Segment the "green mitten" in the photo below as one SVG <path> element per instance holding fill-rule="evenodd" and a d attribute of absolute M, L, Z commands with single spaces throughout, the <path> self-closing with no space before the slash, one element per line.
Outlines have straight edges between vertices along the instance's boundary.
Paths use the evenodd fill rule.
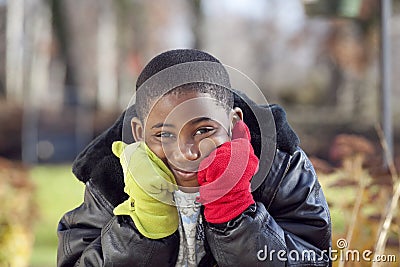
<path fill-rule="evenodd" d="M 130 215 L 140 233 L 149 238 L 154 239 L 159 239 L 171 235 L 177 230 L 179 222 L 178 213 L 173 201 L 173 193 L 177 188 L 175 179 L 173 175 L 166 165 L 150 150 L 144 142 L 139 142 L 127 145 L 121 141 L 117 141 L 112 144 L 112 150 L 115 155 L 120 158 L 120 162 L 123 168 L 125 185 L 124 190 L 129 196 L 127 200 L 116 207 L 114 210 L 114 215 Z"/>

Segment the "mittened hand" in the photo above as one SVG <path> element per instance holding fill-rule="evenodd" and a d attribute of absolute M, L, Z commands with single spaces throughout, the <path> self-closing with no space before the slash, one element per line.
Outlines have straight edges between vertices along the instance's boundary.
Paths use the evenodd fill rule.
<path fill-rule="evenodd" d="M 173 191 L 176 190 L 176 184 L 174 176 L 168 168 L 147 146 L 144 142 L 139 142 L 128 145 L 120 141 L 113 143 L 112 148 L 114 154 L 120 158 L 120 162 L 123 168 L 125 185 L 124 190 L 129 196 L 127 200 L 114 209 L 114 215 L 130 215 L 140 233 L 149 238 L 154 239 L 162 238 L 170 235 L 177 230 L 179 221 L 176 207 L 173 204 Z"/>
<path fill-rule="evenodd" d="M 223 144 L 215 150 L 206 158 L 200 164 L 198 174 L 198 180 L 200 187 L 200 197 L 199 201 L 205 206 L 204 214 L 207 221 L 211 223 L 225 223 L 240 215 L 244 211 L 254 202 L 250 189 L 250 181 L 252 177 L 258 170 L 258 159 L 255 155 L 250 140 L 250 133 L 248 128 L 242 120 L 236 123 L 232 133 L 232 141 Z"/>

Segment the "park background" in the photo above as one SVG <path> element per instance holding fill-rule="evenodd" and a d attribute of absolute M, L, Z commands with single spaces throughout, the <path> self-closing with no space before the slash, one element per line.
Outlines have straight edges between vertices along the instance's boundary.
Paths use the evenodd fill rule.
<path fill-rule="evenodd" d="M 400 107 L 397 103 L 400 97 L 400 1 L 378 0 L 184 0 L 84 0 L 0 0 L 0 266 L 55 266 L 57 244 L 56 227 L 62 214 L 80 204 L 83 198 L 83 185 L 74 178 L 71 172 L 71 162 L 84 147 L 115 120 L 128 104 L 134 89 L 137 76 L 147 61 L 160 52 L 175 48 L 197 48 L 210 52 L 226 64 L 243 72 L 256 83 L 270 103 L 278 103 L 286 109 L 289 121 L 300 137 L 301 145 L 313 162 L 330 205 L 333 225 L 333 248 L 338 248 L 337 240 L 346 239 L 348 249 L 377 251 L 389 256 L 396 255 L 398 261 L 387 265 L 397 267 L 400 260 L 400 216 L 397 205 L 399 191 L 400 145 Z M 371 266 L 371 262 L 355 261 L 335 262 L 334 266 Z M 383 7 L 390 7 L 383 20 Z"/>

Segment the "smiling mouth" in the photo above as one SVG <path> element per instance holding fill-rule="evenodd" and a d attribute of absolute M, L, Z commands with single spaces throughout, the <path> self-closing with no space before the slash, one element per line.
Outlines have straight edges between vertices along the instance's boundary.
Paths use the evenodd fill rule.
<path fill-rule="evenodd" d="M 180 178 L 180 180 L 190 180 L 197 179 L 197 172 L 190 172 L 177 169 L 172 169 L 174 174 Z"/>

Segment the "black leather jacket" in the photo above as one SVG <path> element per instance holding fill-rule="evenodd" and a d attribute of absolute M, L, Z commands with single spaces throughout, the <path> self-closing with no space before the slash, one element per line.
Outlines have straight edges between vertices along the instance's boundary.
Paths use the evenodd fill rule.
<path fill-rule="evenodd" d="M 287 122 L 284 111 L 278 106 L 273 106 L 258 106 L 258 110 L 271 109 L 275 119 L 277 143 L 272 165 L 260 186 L 253 193 L 256 204 L 251 205 L 243 214 L 225 224 L 212 225 L 205 222 L 206 254 L 198 266 L 331 266 L 327 252 L 331 244 L 331 225 L 328 207 L 314 170 L 306 155 L 298 146 L 299 141 Z M 123 175 L 118 159 L 111 153 L 111 142 L 121 139 L 122 116 L 113 126 L 97 138 L 78 156 L 73 166 L 73 172 L 86 186 L 83 205 L 63 215 L 58 227 L 59 242 L 57 260 L 57 266 L 174 266 L 178 255 L 179 239 L 178 231 L 172 235 L 161 239 L 149 239 L 140 234 L 129 216 L 113 216 L 113 208 L 127 198 L 123 190 Z M 259 156 L 260 140 L 252 117 L 248 116 L 247 124 L 252 132 L 252 144 Z M 240 101 L 240 105 L 246 115 L 246 107 Z"/>

